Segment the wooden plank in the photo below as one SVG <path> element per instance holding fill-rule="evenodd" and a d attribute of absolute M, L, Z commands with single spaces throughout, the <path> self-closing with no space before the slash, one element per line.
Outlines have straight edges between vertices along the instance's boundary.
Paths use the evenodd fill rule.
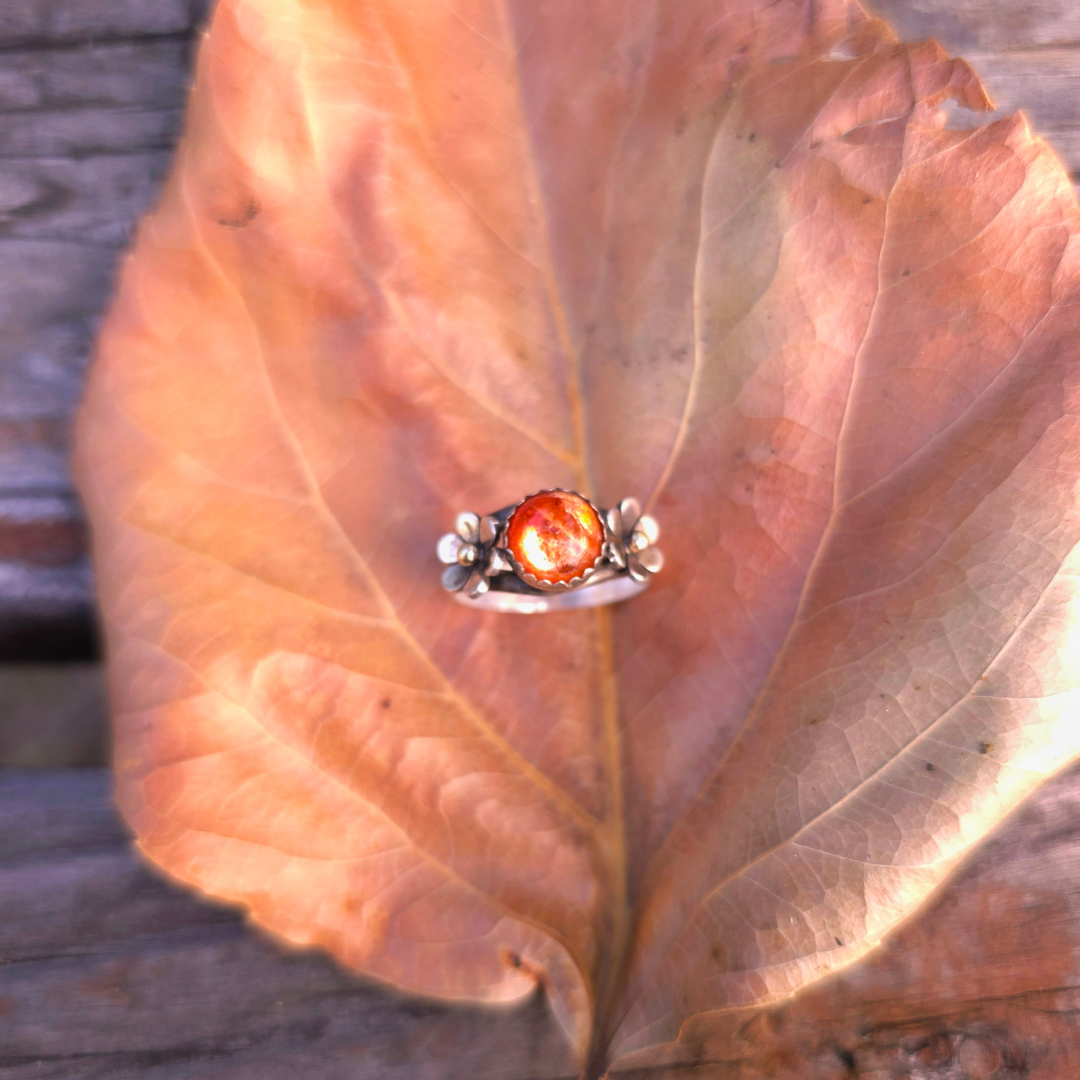
<path fill-rule="evenodd" d="M 165 36 L 131 41 L 107 42 L 90 41 L 77 48 L 28 48 L 5 53 L 0 78 L 0 110 L 13 116 L 29 113 L 48 120 L 48 113 L 91 106 L 102 108 L 122 106 L 175 109 L 182 104 L 190 53 L 188 37 Z M 5 145 L 4 154 L 12 153 Z"/>
<path fill-rule="evenodd" d="M 67 464 L 71 415 L 78 400 L 95 327 L 111 291 L 115 265 L 135 223 L 154 198 L 181 123 L 193 34 L 207 6 L 194 0 L 7 0 L 0 24 L 0 264 L 21 268 L 0 282 L 0 659 L 80 659 L 96 653 L 91 580 L 85 557 L 84 529 Z"/>
<path fill-rule="evenodd" d="M 0 1080 L 108 1078 L 112 1080 L 407 1080 L 535 1080 L 574 1076 L 562 1036 L 540 996 L 507 1010 L 447 1006 L 404 997 L 343 971 L 320 954 L 283 947 L 243 924 L 235 911 L 194 898 L 151 874 L 128 850 L 126 834 L 108 803 L 108 775 L 102 770 L 25 772 L 0 770 Z M 1080 768 L 1048 784 L 987 843 L 921 914 L 866 961 L 779 1008 L 692 1023 L 685 1044 L 662 1066 L 645 1054 L 619 1074 L 641 1080 L 846 1080 L 976 1080 L 1066 1080 L 1080 1051 Z"/>
<path fill-rule="evenodd" d="M 130 241 L 133 223 L 149 207 L 167 170 L 170 157 L 168 150 L 139 150 L 78 157 L 46 157 L 30 159 L 0 159 L 0 237 L 77 243 L 118 248 Z"/>
<path fill-rule="evenodd" d="M 107 704 L 103 671 L 97 663 L 63 664 L 1 665 L 0 673 L 0 766 L 47 768 L 105 765 L 108 759 Z"/>
<path fill-rule="evenodd" d="M 960 55 L 1080 44 L 1080 6 L 1073 0 L 863 0 L 864 5 L 890 22 L 904 40 L 938 39 L 948 48 Z"/>
<path fill-rule="evenodd" d="M 320 955 L 283 948 L 244 926 L 237 914 L 222 906 L 202 902 L 164 883 L 138 863 L 108 801 L 108 775 L 99 769 L 60 772 L 0 772 L 0 1077 L 171 1080 L 217 1077 L 233 1080 L 331 1080 L 412 1080 L 417 1076 L 541 1079 L 573 1074 L 562 1036 L 539 996 L 512 1011 L 448 1007 L 402 997 L 347 973 Z"/>
<path fill-rule="evenodd" d="M 12 49 L 46 45 L 54 48 L 69 45 L 81 46 L 89 42 L 167 35 L 186 35 L 204 17 L 209 0 L 4 0 L 3 19 L 0 23 L 0 48 Z"/>

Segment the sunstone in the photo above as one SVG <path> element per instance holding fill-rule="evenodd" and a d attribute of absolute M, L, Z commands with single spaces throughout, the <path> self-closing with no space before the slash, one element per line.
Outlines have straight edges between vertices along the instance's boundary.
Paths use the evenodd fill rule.
<path fill-rule="evenodd" d="M 565 583 L 580 577 L 594 564 L 601 554 L 604 538 L 604 528 L 595 510 L 585 499 L 574 493 L 555 490 L 541 492 L 525 500 L 512 514 L 507 525 L 507 548 L 522 569 L 540 581 L 550 584 Z"/>

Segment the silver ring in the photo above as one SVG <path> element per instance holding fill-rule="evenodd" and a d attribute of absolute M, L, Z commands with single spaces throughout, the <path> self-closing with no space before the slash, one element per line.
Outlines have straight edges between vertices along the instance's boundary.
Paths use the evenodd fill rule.
<path fill-rule="evenodd" d="M 629 497 L 605 512 L 576 492 L 549 488 L 485 516 L 466 511 L 457 516 L 454 531 L 441 536 L 435 551 L 446 567 L 441 584 L 461 603 L 485 610 L 531 614 L 604 605 L 628 599 L 642 592 L 664 563 L 656 544 L 660 527 L 652 517 L 641 513 L 639 502 Z"/>

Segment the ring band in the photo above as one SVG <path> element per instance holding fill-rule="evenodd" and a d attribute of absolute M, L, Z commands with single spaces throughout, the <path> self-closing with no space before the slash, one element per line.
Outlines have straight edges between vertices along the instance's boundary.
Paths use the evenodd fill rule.
<path fill-rule="evenodd" d="M 487 610 L 528 614 L 612 604 L 642 593 L 664 562 L 656 543 L 660 528 L 651 516 L 643 515 L 636 499 L 625 498 L 615 507 L 603 511 L 576 492 L 549 488 L 485 516 L 466 511 L 457 516 L 454 531 L 441 536 L 436 549 L 440 561 L 447 565 L 442 577 L 442 586 L 464 605 Z"/>

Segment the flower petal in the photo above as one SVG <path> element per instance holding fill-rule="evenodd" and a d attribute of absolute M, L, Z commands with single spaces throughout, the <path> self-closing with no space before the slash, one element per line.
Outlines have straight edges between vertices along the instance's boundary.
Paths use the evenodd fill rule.
<path fill-rule="evenodd" d="M 607 540 L 607 557 L 610 562 L 621 569 L 626 568 L 626 549 L 624 543 L 617 537 Z"/>
<path fill-rule="evenodd" d="M 487 553 L 484 560 L 484 569 L 486 574 L 490 575 L 509 571 L 513 569 L 512 563 L 506 553 L 502 549 L 496 548 L 490 548 Z"/>
<path fill-rule="evenodd" d="M 624 533 L 631 531 L 641 515 L 641 508 L 639 502 L 633 498 L 624 498 L 619 504 L 618 508 L 621 514 Z"/>
<path fill-rule="evenodd" d="M 487 592 L 490 587 L 489 581 L 481 568 L 477 567 L 472 569 L 464 588 L 465 593 L 470 597 L 475 598 Z"/>
<path fill-rule="evenodd" d="M 636 553 L 636 561 L 646 570 L 652 574 L 659 572 L 665 562 L 661 551 L 657 547 L 649 546 Z"/>
<path fill-rule="evenodd" d="M 634 526 L 633 532 L 643 534 L 647 539 L 649 545 L 655 544 L 659 538 L 660 534 L 660 528 L 658 522 L 650 515 L 642 514 Z"/>
<path fill-rule="evenodd" d="M 460 537 L 470 543 L 478 543 L 480 519 L 474 512 L 462 512 L 456 517 L 455 530 Z"/>
<path fill-rule="evenodd" d="M 461 590 L 468 580 L 472 572 L 471 568 L 456 563 L 447 567 L 442 576 L 442 583 L 444 588 L 449 591 L 457 591 Z"/>
<path fill-rule="evenodd" d="M 446 533 L 438 540 L 436 551 L 439 559 L 443 564 L 452 565 L 457 563 L 458 552 L 464 541 L 455 533 Z"/>

